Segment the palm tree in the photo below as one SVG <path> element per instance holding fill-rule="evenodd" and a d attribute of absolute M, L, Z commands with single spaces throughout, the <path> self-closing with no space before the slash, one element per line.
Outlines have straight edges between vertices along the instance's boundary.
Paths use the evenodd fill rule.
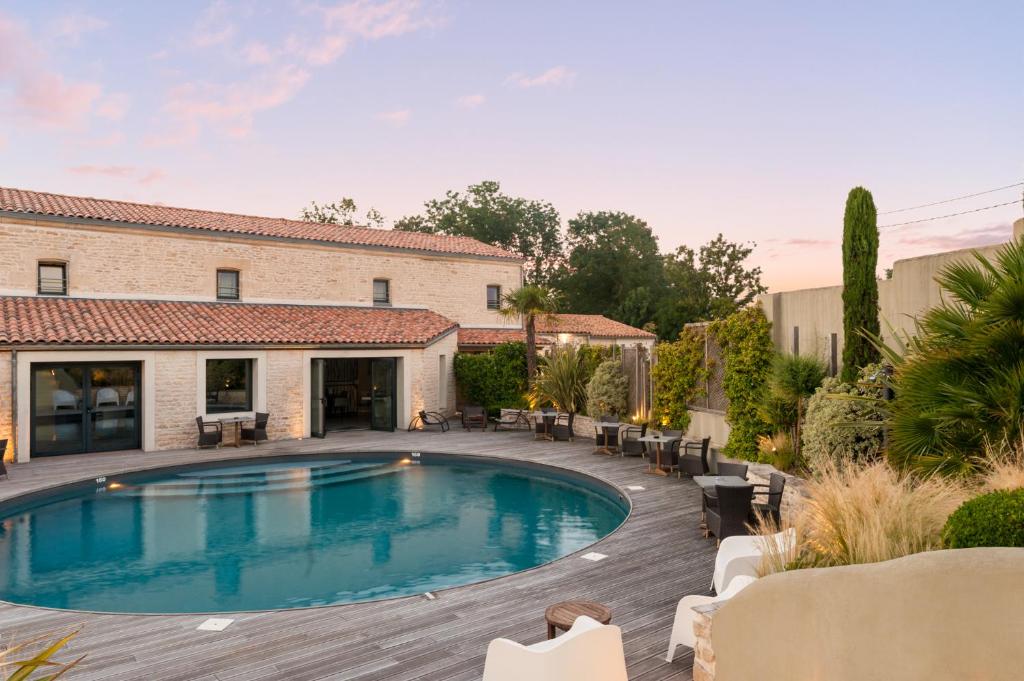
<path fill-rule="evenodd" d="M 536 333 L 535 321 L 539 315 L 552 316 L 556 312 L 558 304 L 557 294 L 550 289 L 539 285 L 529 284 L 507 293 L 503 298 L 501 307 L 499 311 L 502 316 L 508 318 L 521 318 L 524 322 L 526 333 L 527 371 L 529 380 L 533 380 L 537 371 Z"/>

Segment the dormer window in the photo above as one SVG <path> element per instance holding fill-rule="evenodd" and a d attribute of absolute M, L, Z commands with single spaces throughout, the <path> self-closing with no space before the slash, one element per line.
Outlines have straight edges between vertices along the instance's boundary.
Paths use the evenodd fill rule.
<path fill-rule="evenodd" d="M 67 267 L 66 263 L 56 262 L 40 262 L 38 265 L 38 294 L 43 295 L 67 295 Z"/>
<path fill-rule="evenodd" d="M 376 305 L 386 306 L 391 304 L 390 289 L 390 282 L 386 279 L 373 279 L 373 304 Z"/>
<path fill-rule="evenodd" d="M 487 285 L 487 310 L 499 310 L 501 307 L 501 286 L 497 285 Z"/>
<path fill-rule="evenodd" d="M 240 274 L 238 270 L 222 269 L 218 269 L 216 279 L 218 300 L 239 300 L 240 296 Z"/>

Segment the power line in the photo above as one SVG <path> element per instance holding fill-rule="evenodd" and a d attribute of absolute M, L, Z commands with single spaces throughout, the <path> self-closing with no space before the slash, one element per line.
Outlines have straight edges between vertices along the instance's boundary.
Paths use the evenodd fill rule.
<path fill-rule="evenodd" d="M 1024 199 L 1018 199 L 1013 201 L 950 214 L 915 220 L 910 221 L 879 226 L 879 229 L 884 229 L 938 220 L 988 210 L 1005 206 L 1020 204 L 1024 201 Z"/>
<path fill-rule="evenodd" d="M 878 213 L 879 215 L 883 215 L 909 211 L 953 202 L 964 199 L 971 198 L 1009 189 L 1016 187 L 1024 186 L 1024 182 L 1017 183 L 997 188 L 944 200 L 920 205 L 891 210 Z"/>

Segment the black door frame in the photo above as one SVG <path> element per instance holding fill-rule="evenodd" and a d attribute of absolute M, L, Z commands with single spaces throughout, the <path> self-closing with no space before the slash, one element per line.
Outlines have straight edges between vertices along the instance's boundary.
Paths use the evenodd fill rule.
<path fill-rule="evenodd" d="M 378 425 L 374 423 L 374 406 L 376 402 L 376 391 L 371 387 L 371 410 L 370 429 L 374 430 L 392 432 L 396 430 L 397 426 L 397 378 L 398 358 L 394 357 L 375 357 L 370 359 L 370 365 L 371 385 L 373 381 L 373 372 L 375 363 L 390 363 L 390 395 L 391 399 L 390 412 L 390 423 L 386 425 Z"/>
<path fill-rule="evenodd" d="M 29 369 L 30 395 L 30 456 L 55 456 L 71 454 L 91 453 L 129 449 L 140 449 L 143 429 L 142 418 L 142 361 L 95 361 L 93 362 L 31 362 Z M 80 366 L 83 370 L 82 385 L 83 394 L 81 415 L 82 423 L 82 434 L 79 448 L 47 452 L 37 452 L 36 443 L 36 388 L 35 373 L 36 369 L 59 368 Z M 91 448 L 92 438 L 90 423 L 92 412 L 92 398 L 90 369 L 97 367 L 134 367 L 134 412 L 135 436 L 131 445 L 127 447 L 120 445 L 96 448 Z"/>
<path fill-rule="evenodd" d="M 348 356 L 334 357 L 312 357 L 310 363 L 310 411 L 309 415 L 310 437 L 325 438 L 327 433 L 326 416 L 321 416 L 322 430 L 314 431 L 313 427 L 316 410 L 322 408 L 323 402 L 317 403 L 318 395 L 324 395 L 324 388 L 322 384 L 326 376 L 326 361 L 335 360 L 368 360 L 372 380 L 373 365 L 375 361 L 383 360 L 391 362 L 392 367 L 391 376 L 391 422 L 388 427 L 379 427 L 374 425 L 373 418 L 373 403 L 374 395 L 371 387 L 371 401 L 370 430 L 394 432 L 397 428 L 398 393 L 397 386 L 399 357 L 352 357 Z M 314 366 L 317 361 L 324 362 L 320 377 L 321 385 L 317 387 Z M 323 401 L 327 398 L 319 398 Z"/>

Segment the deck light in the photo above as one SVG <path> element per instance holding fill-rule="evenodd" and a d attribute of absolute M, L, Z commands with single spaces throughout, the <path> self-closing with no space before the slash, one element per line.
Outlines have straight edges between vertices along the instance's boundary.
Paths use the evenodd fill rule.
<path fill-rule="evenodd" d="M 124 486 L 120 483 L 114 482 L 107 484 L 107 488 L 111 490 L 119 489 L 120 488 Z"/>

